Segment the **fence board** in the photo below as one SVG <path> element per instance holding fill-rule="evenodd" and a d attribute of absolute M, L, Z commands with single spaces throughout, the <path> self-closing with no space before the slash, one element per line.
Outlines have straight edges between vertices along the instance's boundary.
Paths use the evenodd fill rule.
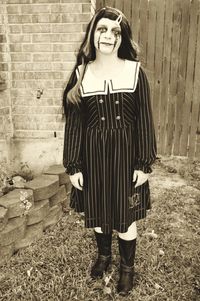
<path fill-rule="evenodd" d="M 156 22 L 156 26 L 155 37 L 156 35 L 155 44 L 155 62 L 154 77 L 154 81 L 153 102 L 153 111 L 155 123 L 156 124 L 155 129 L 156 136 L 158 137 L 159 127 L 158 129 L 159 124 L 160 106 L 160 97 L 162 81 L 161 82 L 162 68 L 163 47 L 164 26 L 165 1 L 155 1 L 156 7 L 156 14 L 157 18 Z"/>
<path fill-rule="evenodd" d="M 179 52 L 180 30 L 181 12 L 180 5 L 179 1 L 174 1 L 174 5 L 173 24 L 172 39 L 171 58 L 170 79 L 169 93 L 168 108 L 168 123 L 167 132 L 166 151 L 165 149 L 166 154 L 171 154 L 172 152 L 173 145 L 174 141 L 174 135 L 173 137 L 175 126 L 175 107 L 177 96 L 177 84 L 178 72 Z"/>
<path fill-rule="evenodd" d="M 139 14 L 140 18 L 140 26 L 139 39 L 139 43 L 141 47 L 141 55 L 142 53 L 141 59 L 141 63 L 142 61 L 144 68 L 146 65 L 146 59 L 147 41 L 147 35 L 148 21 L 147 17 L 148 7 L 148 0 L 142 0 L 140 3 L 140 10 Z"/>
<path fill-rule="evenodd" d="M 140 13 L 139 15 L 140 9 L 140 0 L 134 0 L 134 5 L 132 2 L 132 8 L 131 13 L 132 17 L 130 21 L 131 27 L 133 33 L 133 37 L 134 41 L 139 44 L 139 34 L 140 28 L 139 30 L 140 26 Z"/>
<path fill-rule="evenodd" d="M 121 10 L 122 12 L 125 4 L 124 1 L 119 0 L 115 0 L 115 7 Z"/>
<path fill-rule="evenodd" d="M 185 96 L 185 101 L 183 105 L 183 109 L 182 122 L 183 127 L 180 144 L 180 154 L 186 156 L 187 154 L 188 140 L 190 121 L 190 114 L 192 98 L 193 84 L 194 69 L 195 57 L 195 47 L 197 32 L 198 9 L 199 5 L 199 1 L 197 0 L 193 0 L 192 3 L 190 13 L 190 19 L 189 40 L 188 50 L 187 65 L 186 79 Z"/>
<path fill-rule="evenodd" d="M 148 73 L 147 75 L 149 80 L 151 89 L 150 88 L 151 94 L 151 100 L 153 104 L 154 98 L 153 96 L 154 92 L 154 81 L 155 57 L 155 42 L 156 34 L 155 36 L 156 28 L 156 6 L 155 1 L 157 0 L 151 0 L 149 1 L 148 20 L 149 20 L 148 25 L 148 32 L 147 37 L 148 35 L 147 46 L 147 52 L 146 69 Z M 159 124 L 155 122 L 155 125 Z"/>
<path fill-rule="evenodd" d="M 170 70 L 170 66 L 171 44 L 171 40 L 173 21 L 173 2 L 171 1 L 166 0 L 165 13 L 165 25 L 164 29 L 163 50 L 163 55 L 162 76 L 162 88 L 161 92 L 160 109 L 160 128 L 158 144 L 158 151 L 162 154 L 166 153 L 165 152 L 166 137 L 167 127 L 167 114 L 169 95 L 169 90 Z"/>
<path fill-rule="evenodd" d="M 182 128 L 182 112 L 185 95 L 185 86 L 187 59 L 188 38 L 189 32 L 189 17 L 190 5 L 190 1 L 186 0 L 179 0 L 180 5 L 182 13 L 181 26 L 180 46 L 179 61 L 179 71 L 177 79 L 178 79 L 178 88 L 177 93 L 176 110 L 175 123 L 174 144 L 174 155 L 179 155 L 180 151 L 180 143 Z"/>
<path fill-rule="evenodd" d="M 123 11 L 128 20 L 131 20 L 131 12 L 132 4 L 132 0 L 126 0 L 126 2 L 124 4 Z"/>
<path fill-rule="evenodd" d="M 197 138 L 198 132 L 197 133 L 198 125 L 199 110 L 200 106 L 199 104 L 200 88 L 200 22 L 198 22 L 198 27 L 197 42 L 196 51 L 195 66 L 194 83 L 193 102 L 192 106 L 191 123 L 191 127 L 189 139 L 189 157 L 195 157 L 195 146 L 196 146 L 194 142 L 196 142 L 198 137 Z"/>

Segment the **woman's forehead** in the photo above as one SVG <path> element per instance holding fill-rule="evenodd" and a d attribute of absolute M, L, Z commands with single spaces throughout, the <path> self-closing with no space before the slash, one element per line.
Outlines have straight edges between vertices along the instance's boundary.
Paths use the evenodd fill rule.
<path fill-rule="evenodd" d="M 112 27 L 116 27 L 121 28 L 119 24 L 116 20 L 112 20 L 108 18 L 102 18 L 98 21 L 97 25 L 106 25 Z"/>

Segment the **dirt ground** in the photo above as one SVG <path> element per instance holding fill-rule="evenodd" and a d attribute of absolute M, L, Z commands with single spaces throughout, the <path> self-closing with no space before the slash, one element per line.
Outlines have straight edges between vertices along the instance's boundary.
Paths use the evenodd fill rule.
<path fill-rule="evenodd" d="M 133 291 L 125 300 L 139 301 L 200 301 L 200 295 L 200 183 L 200 162 L 179 158 L 162 158 L 155 164 L 150 178 L 152 207 L 146 219 L 137 222 L 138 230 L 137 249 L 135 267 L 135 283 Z M 96 248 L 92 229 L 85 229 L 83 216 L 75 213 L 68 208 L 62 220 L 53 228 L 49 229 L 37 243 L 15 254 L 9 262 L 0 268 L 0 300 L 25 301 L 35 300 L 39 301 L 82 300 L 90 301 L 97 300 L 124 300 L 116 292 L 116 284 L 118 279 L 119 257 L 116 232 L 113 236 L 113 253 L 112 266 L 102 279 L 95 281 L 91 280 L 90 275 L 91 266 L 96 256 Z"/>

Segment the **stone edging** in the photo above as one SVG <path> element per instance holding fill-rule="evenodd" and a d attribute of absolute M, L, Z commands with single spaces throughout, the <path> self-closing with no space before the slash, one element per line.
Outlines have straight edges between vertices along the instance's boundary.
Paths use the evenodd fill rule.
<path fill-rule="evenodd" d="M 42 236 L 45 229 L 57 223 L 63 215 L 64 208 L 66 208 L 71 185 L 68 177 L 62 165 L 52 165 L 47 171 L 33 179 L 32 181 L 26 183 L 24 189 L 15 189 L 4 196 L 0 197 L 0 264 L 2 264 L 12 256 L 16 252 L 20 249 L 28 246 L 37 240 Z M 21 206 L 23 195 L 24 197 L 31 207 L 29 209 L 24 215 L 25 211 L 24 206 Z"/>

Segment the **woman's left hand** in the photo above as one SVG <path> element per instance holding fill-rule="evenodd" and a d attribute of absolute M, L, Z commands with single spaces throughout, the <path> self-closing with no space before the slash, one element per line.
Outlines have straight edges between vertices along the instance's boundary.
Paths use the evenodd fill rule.
<path fill-rule="evenodd" d="M 149 176 L 149 174 L 147 173 L 142 172 L 144 171 L 139 170 L 135 170 L 133 174 L 133 182 L 136 182 L 135 187 L 135 188 L 143 184 L 148 180 Z"/>

